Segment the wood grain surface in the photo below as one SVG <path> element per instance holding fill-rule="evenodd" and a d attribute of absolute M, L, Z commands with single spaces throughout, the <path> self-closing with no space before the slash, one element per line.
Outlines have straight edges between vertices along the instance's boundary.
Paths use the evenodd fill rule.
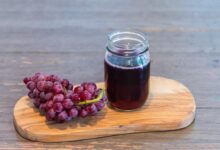
<path fill-rule="evenodd" d="M 133 0 L 90 0 L 88 1 L 82 0 L 0 0 L 0 112 L 0 149 L 96 149 L 133 149 L 163 149 L 167 150 L 198 149 L 220 149 L 220 120 L 219 116 L 220 112 L 220 11 L 220 0 L 141 0 L 137 1 Z M 162 132 L 139 133 L 72 142 L 56 143 L 49 143 L 31 142 L 23 138 L 15 131 L 13 123 L 13 109 L 18 98 L 28 93 L 22 83 L 22 77 L 31 75 L 35 72 L 41 72 L 54 73 L 69 79 L 76 84 L 87 80 L 97 82 L 103 81 L 103 70 L 104 48 L 107 39 L 105 35 L 115 29 L 134 28 L 149 33 L 150 51 L 152 57 L 151 70 L 152 75 L 162 76 L 174 79 L 181 82 L 189 88 L 195 97 L 197 106 L 196 121 L 190 126 L 182 130 Z"/>
<path fill-rule="evenodd" d="M 161 77 L 150 77 L 150 92 L 148 100 L 142 108 L 135 111 L 126 112 L 116 111 L 107 107 L 107 106 L 96 116 L 85 118 L 81 118 L 67 123 L 59 124 L 50 121 L 46 121 L 45 116 L 41 115 L 32 103 L 31 99 L 26 96 L 21 97 L 15 105 L 13 114 L 15 127 L 19 133 L 21 135 L 25 138 L 33 141 L 50 142 L 58 142 L 71 141 L 116 135 L 131 133 L 159 131 L 169 131 L 184 128 L 191 124 L 195 117 L 196 105 L 192 94 L 187 87 L 177 81 Z M 102 82 L 97 84 L 99 88 L 104 88 L 104 83 Z"/>

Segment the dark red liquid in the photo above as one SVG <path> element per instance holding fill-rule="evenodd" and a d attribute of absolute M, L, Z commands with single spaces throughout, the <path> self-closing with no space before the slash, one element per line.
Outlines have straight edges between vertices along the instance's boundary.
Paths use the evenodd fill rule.
<path fill-rule="evenodd" d="M 142 106 L 145 102 L 148 96 L 149 90 L 149 85 L 150 67 L 150 63 L 145 66 L 137 68 L 131 68 L 131 69 L 115 67 L 109 64 L 105 61 L 105 80 L 107 95 L 109 101 L 112 106 L 123 110 L 130 110 L 138 108 Z"/>

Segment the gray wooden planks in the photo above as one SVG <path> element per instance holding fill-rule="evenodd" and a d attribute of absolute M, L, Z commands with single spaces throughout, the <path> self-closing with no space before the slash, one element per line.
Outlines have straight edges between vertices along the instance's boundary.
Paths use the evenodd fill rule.
<path fill-rule="evenodd" d="M 135 1 L 130 0 L 126 1 L 115 0 L 109 1 L 105 0 L 101 1 L 94 0 L 90 1 L 81 1 L 77 0 L 71 1 L 65 0 L 61 1 L 55 0 L 40 0 L 36 1 L 28 0 L 0 0 L 0 105 L 0 149 L 7 149 L 48 148 L 59 149 L 63 148 L 88 149 L 171 149 L 220 149 L 219 119 L 220 109 L 220 38 L 220 2 L 216 0 L 211 1 L 207 0 L 183 0 L 179 1 L 173 0 L 157 0 Z M 130 27 L 148 32 L 150 43 L 150 49 L 152 57 L 152 75 L 161 75 L 178 80 L 188 86 L 195 96 L 198 108 L 195 122 L 189 127 L 182 130 L 169 132 L 132 134 L 74 142 L 58 143 L 47 144 L 27 141 L 17 134 L 13 126 L 11 111 L 17 99 L 26 93 L 21 81 L 23 77 L 39 71 L 59 74 L 64 77 L 69 78 L 74 83 L 78 83 L 86 80 L 99 81 L 103 81 L 103 66 L 104 50 L 106 39 L 106 34 L 115 29 L 127 28 Z"/>

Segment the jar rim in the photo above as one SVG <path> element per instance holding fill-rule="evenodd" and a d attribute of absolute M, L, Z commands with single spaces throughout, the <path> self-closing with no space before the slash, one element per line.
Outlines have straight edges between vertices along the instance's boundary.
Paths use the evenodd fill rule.
<path fill-rule="evenodd" d="M 147 34 L 136 30 L 127 30 L 123 31 L 115 31 L 109 34 L 108 33 L 108 37 L 107 50 L 117 55 L 128 56 L 134 56 L 144 52 L 148 51 L 149 47 L 148 39 L 147 38 Z"/>

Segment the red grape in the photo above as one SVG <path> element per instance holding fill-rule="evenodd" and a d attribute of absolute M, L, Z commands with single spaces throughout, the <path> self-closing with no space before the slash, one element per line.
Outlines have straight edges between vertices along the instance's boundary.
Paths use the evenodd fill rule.
<path fill-rule="evenodd" d="M 39 72 L 37 72 L 37 74 L 36 72 L 34 76 L 37 77 L 42 74 Z"/>
<path fill-rule="evenodd" d="M 68 121 L 68 115 L 66 111 L 63 111 L 59 113 L 57 117 L 57 120 L 56 121 L 60 123 L 67 121 Z"/>
<path fill-rule="evenodd" d="M 29 81 L 26 85 L 29 90 L 32 91 L 35 89 L 35 82 L 31 81 Z"/>
<path fill-rule="evenodd" d="M 67 88 L 68 90 L 72 90 L 73 88 L 73 86 L 70 82 Z"/>
<path fill-rule="evenodd" d="M 32 91 L 31 90 L 28 94 L 28 95 L 30 98 L 34 98 L 34 95 Z"/>
<path fill-rule="evenodd" d="M 63 107 L 61 103 L 57 102 L 58 103 L 54 103 L 53 106 L 54 111 L 59 112 L 61 112 L 63 109 Z"/>
<path fill-rule="evenodd" d="M 78 116 L 78 110 L 75 108 L 73 108 L 69 110 L 69 116 L 72 118 L 74 118 Z"/>
<path fill-rule="evenodd" d="M 50 79 L 51 77 L 51 81 L 56 82 L 56 81 L 60 82 L 61 80 L 61 78 L 55 75 L 51 75 Z"/>
<path fill-rule="evenodd" d="M 88 112 L 84 109 L 81 109 L 80 113 L 80 117 L 84 118 L 88 116 Z"/>
<path fill-rule="evenodd" d="M 29 77 L 25 77 L 23 80 L 23 81 L 26 85 L 30 80 L 31 82 L 31 78 Z"/>
<path fill-rule="evenodd" d="M 81 83 L 81 87 L 82 85 L 83 89 L 88 82 L 85 82 Z"/>
<path fill-rule="evenodd" d="M 82 86 L 78 86 L 74 88 L 74 93 L 79 94 L 83 91 L 83 87 Z"/>
<path fill-rule="evenodd" d="M 66 93 L 65 98 L 70 98 L 71 99 L 73 95 L 73 91 L 72 90 L 68 90 Z"/>
<path fill-rule="evenodd" d="M 33 91 L 34 98 L 35 97 L 39 97 L 40 92 L 36 87 Z"/>
<path fill-rule="evenodd" d="M 92 115 L 96 115 L 98 111 L 95 104 L 92 104 L 88 106 L 87 105 L 86 109 L 88 113 Z"/>
<path fill-rule="evenodd" d="M 80 99 L 79 95 L 74 93 L 72 96 L 72 100 L 75 104 L 76 103 L 80 101 Z"/>
<path fill-rule="evenodd" d="M 47 101 L 45 99 L 45 94 L 46 96 L 45 92 L 40 92 L 40 95 L 39 96 L 42 102 L 43 102 Z"/>
<path fill-rule="evenodd" d="M 94 93 L 97 87 L 96 88 L 96 84 L 92 83 L 85 83 L 84 85 L 84 89 L 91 93 L 92 95 Z"/>
<path fill-rule="evenodd" d="M 97 103 L 95 103 L 97 109 L 99 112 L 102 108 L 103 110 L 103 108 L 105 105 L 104 101 L 100 101 Z"/>
<path fill-rule="evenodd" d="M 45 80 L 45 76 L 41 74 L 39 74 L 37 80 L 40 81 Z"/>
<path fill-rule="evenodd" d="M 62 102 L 64 99 L 64 95 L 62 94 L 58 94 L 54 96 L 53 99 L 54 102 Z"/>
<path fill-rule="evenodd" d="M 40 91 L 44 91 L 45 89 L 45 85 L 46 81 L 38 81 L 37 84 L 37 89 Z"/>
<path fill-rule="evenodd" d="M 92 98 L 92 94 L 90 93 L 86 90 L 85 89 L 82 93 L 81 91 L 80 98 L 82 100 L 90 100 Z"/>
<path fill-rule="evenodd" d="M 51 92 L 47 93 L 46 93 L 44 97 L 46 99 L 44 100 L 48 100 L 47 101 L 52 99 L 53 97 L 53 93 Z"/>
<path fill-rule="evenodd" d="M 94 97 L 97 97 L 99 94 L 101 89 L 99 89 L 95 90 L 95 92 L 93 94 Z"/>
<path fill-rule="evenodd" d="M 49 91 L 53 89 L 53 82 L 50 81 L 46 81 L 45 85 L 45 89 Z"/>
<path fill-rule="evenodd" d="M 47 111 L 46 116 L 47 120 L 51 121 L 52 120 L 56 117 L 56 113 L 53 108 L 51 108 Z"/>
<path fill-rule="evenodd" d="M 46 102 L 46 105 L 47 109 L 54 107 L 53 106 L 53 102 L 54 101 L 50 100 Z"/>
<path fill-rule="evenodd" d="M 35 75 L 31 77 L 31 79 L 33 82 L 37 82 L 38 75 Z"/>
<path fill-rule="evenodd" d="M 33 104 L 36 105 L 34 106 L 38 108 L 39 107 L 41 103 L 40 104 L 40 99 L 39 98 L 35 98 L 34 100 L 33 98 Z"/>
<path fill-rule="evenodd" d="M 72 99 L 64 99 L 64 102 L 63 100 L 62 104 L 65 109 L 71 109 L 74 104 L 71 100 Z"/>
<path fill-rule="evenodd" d="M 69 84 L 69 81 L 67 79 L 63 79 L 62 82 L 61 82 L 64 87 L 67 88 Z"/>
<path fill-rule="evenodd" d="M 46 103 L 41 103 L 39 107 L 39 110 L 42 112 L 46 112 L 46 108 L 47 110 L 46 106 L 47 108 Z"/>
<path fill-rule="evenodd" d="M 63 88 L 61 84 L 54 84 L 53 89 L 54 92 L 57 93 L 57 94 L 62 92 L 63 90 Z"/>

